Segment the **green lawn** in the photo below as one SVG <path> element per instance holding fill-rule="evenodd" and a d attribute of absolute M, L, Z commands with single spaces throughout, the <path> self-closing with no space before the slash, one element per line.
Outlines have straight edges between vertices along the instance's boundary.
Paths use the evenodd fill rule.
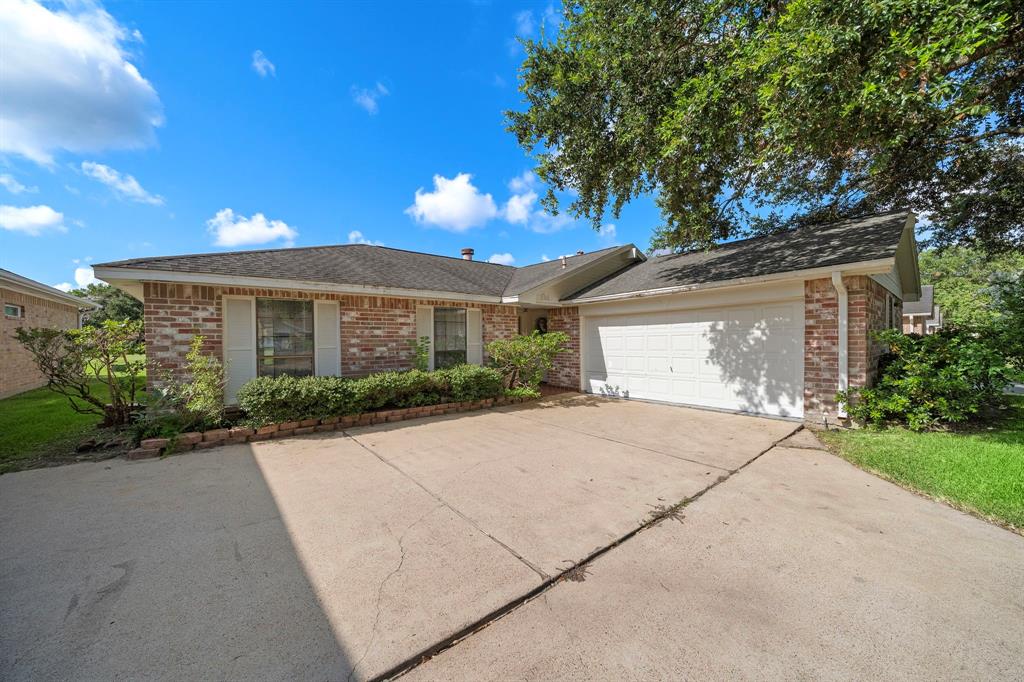
<path fill-rule="evenodd" d="M 851 462 L 898 484 L 944 501 L 960 509 L 974 513 L 1020 530 L 1024 528 L 1024 399 L 1016 398 L 1008 418 L 997 424 L 967 431 L 914 433 L 901 428 L 834 431 L 819 434 L 833 451 Z"/>
<path fill-rule="evenodd" d="M 46 388 L 40 388 L 0 400 L 0 473 L 15 471 L 41 464 L 73 460 L 77 445 L 91 437 L 108 438 L 113 435 L 109 430 L 101 431 L 95 427 L 101 420 L 100 415 L 76 413 L 71 407 L 67 398 Z M 106 387 L 99 382 L 93 382 L 92 389 L 96 395 L 106 395 Z"/>

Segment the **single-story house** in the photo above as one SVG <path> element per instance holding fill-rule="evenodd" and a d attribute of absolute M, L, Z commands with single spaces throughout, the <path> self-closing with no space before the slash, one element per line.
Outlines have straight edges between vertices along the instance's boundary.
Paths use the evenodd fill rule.
<path fill-rule="evenodd" d="M 222 357 L 228 368 L 227 400 L 251 377 L 287 374 L 356 376 L 413 367 L 417 339 L 428 337 L 432 368 L 457 362 L 484 363 L 486 343 L 540 328 L 566 332 L 571 342 L 547 376 L 550 384 L 588 392 L 813 420 L 836 418 L 835 394 L 840 388 L 870 384 L 882 348 L 868 336 L 870 330 L 900 327 L 903 301 L 916 301 L 920 292 L 913 214 L 902 210 L 723 244 L 713 250 L 649 257 L 630 244 L 520 267 L 473 261 L 471 248 L 458 258 L 366 245 L 346 245 L 142 258 L 96 265 L 95 274 L 144 302 L 147 351 L 153 377 L 181 371 L 192 335 L 203 334 L 208 351 Z"/>
<path fill-rule="evenodd" d="M 46 327 L 60 329 L 79 328 L 82 320 L 82 312 L 96 307 L 94 303 L 72 295 L 4 269 L 0 269 L 0 300 L 3 304 L 3 316 L 0 322 L 0 399 L 42 386 L 47 381 L 35 364 L 31 355 L 15 338 L 15 330 L 20 327 Z"/>
<path fill-rule="evenodd" d="M 913 333 L 924 335 L 931 334 L 941 328 L 943 321 L 941 308 L 934 300 L 934 292 L 933 285 L 921 285 L 921 295 L 918 301 L 905 303 L 903 310 L 903 332 L 908 334 Z"/>

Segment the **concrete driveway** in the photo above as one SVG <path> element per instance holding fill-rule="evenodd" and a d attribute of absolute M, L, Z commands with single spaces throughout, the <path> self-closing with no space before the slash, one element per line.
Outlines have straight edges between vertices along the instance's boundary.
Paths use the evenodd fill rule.
<path fill-rule="evenodd" d="M 798 428 L 789 422 L 633 402 L 576 398 L 283 441 L 235 446 L 148 462 L 85 464 L 0 476 L 0 678 L 371 678 L 458 642 L 409 672 L 414 679 L 587 678 L 953 676 L 1020 677 L 1024 650 L 1024 539 L 900 490 L 815 449 L 773 446 Z M 816 446 L 803 431 L 784 445 Z M 698 497 L 679 511 L 673 505 Z"/>

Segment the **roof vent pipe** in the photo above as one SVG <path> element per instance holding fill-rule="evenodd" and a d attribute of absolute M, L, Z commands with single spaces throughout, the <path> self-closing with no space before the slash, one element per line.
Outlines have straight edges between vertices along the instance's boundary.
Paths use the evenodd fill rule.
<path fill-rule="evenodd" d="M 838 387 L 840 391 L 845 391 L 849 388 L 848 361 L 848 292 L 842 280 L 842 271 L 832 271 L 831 276 L 833 285 L 837 292 L 838 314 Z M 845 418 L 847 414 L 844 406 L 837 406 L 838 417 Z"/>
<path fill-rule="evenodd" d="M 560 256 L 561 267 L 564 268 L 566 267 L 566 258 L 565 254 Z"/>
<path fill-rule="evenodd" d="M 475 252 L 473 248 L 467 248 L 461 248 L 461 255 L 464 260 L 472 260 Z"/>
<path fill-rule="evenodd" d="M 584 255 L 584 250 L 580 249 L 582 250 L 577 250 L 576 255 L 579 256 Z"/>

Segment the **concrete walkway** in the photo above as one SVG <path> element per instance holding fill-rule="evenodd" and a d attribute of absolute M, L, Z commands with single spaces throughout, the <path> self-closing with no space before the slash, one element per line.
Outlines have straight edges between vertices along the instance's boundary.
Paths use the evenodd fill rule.
<path fill-rule="evenodd" d="M 817 450 L 805 431 L 773 449 L 798 427 L 790 422 L 631 402 L 577 398 L 304 438 L 228 447 L 149 462 L 86 464 L 0 476 L 0 678 L 367 679 L 402 666 L 461 634 L 459 643 L 408 673 L 419 679 L 774 676 L 857 677 L 889 670 L 889 677 L 917 670 L 940 676 L 1014 677 L 1024 656 L 1021 641 L 1024 539 L 902 491 Z M 470 635 L 477 625 L 507 611 L 507 615 Z M 697 496 L 679 515 L 672 506 Z"/>

